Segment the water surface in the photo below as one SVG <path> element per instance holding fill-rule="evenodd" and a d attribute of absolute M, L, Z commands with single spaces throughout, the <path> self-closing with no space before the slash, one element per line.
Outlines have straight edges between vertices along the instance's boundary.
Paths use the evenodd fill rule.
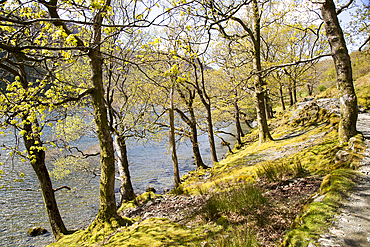
<path fill-rule="evenodd" d="M 0 168 L 8 174 L 0 179 L 0 186 L 8 180 L 7 189 L 0 190 L 0 246 L 17 246 L 38 247 L 53 242 L 53 238 L 49 224 L 41 193 L 38 191 L 38 184 L 36 176 L 29 163 L 22 163 L 6 155 L 5 151 L 0 151 L 0 160 L 5 163 Z M 129 143 L 128 152 L 132 182 L 136 193 L 141 194 L 147 187 L 153 187 L 160 193 L 173 187 L 173 169 L 171 156 L 168 152 L 166 143 L 164 142 L 158 144 L 152 143 Z M 54 188 L 64 185 L 71 187 L 72 191 L 62 190 L 56 192 L 56 197 L 61 214 L 68 229 L 74 229 L 83 228 L 89 225 L 97 214 L 98 208 L 99 176 L 95 177 L 85 173 L 76 173 L 64 180 L 53 182 Z M 179 167 L 181 176 L 194 169 L 191 146 L 189 142 L 183 142 L 178 148 Z M 200 135 L 199 143 L 204 163 L 210 167 L 212 163 L 207 135 Z M 48 229 L 49 233 L 35 237 L 27 237 L 27 230 L 35 225 Z M 98 144 L 97 140 L 89 138 L 81 139 L 81 145 L 85 147 L 93 146 Z M 217 150 L 220 159 L 227 151 L 226 147 L 221 147 L 219 138 L 216 138 Z M 12 182 L 22 172 L 26 175 L 23 182 Z M 5 143 L 15 141 L 11 138 L 3 138 L 1 142 Z M 227 141 L 234 142 L 233 138 L 229 136 L 223 136 Z M 116 188 L 120 185 L 117 181 Z M 120 194 L 116 194 L 117 200 Z"/>

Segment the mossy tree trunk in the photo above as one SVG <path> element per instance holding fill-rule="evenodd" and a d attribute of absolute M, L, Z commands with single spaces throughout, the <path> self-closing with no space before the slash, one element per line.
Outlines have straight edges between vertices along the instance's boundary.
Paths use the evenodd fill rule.
<path fill-rule="evenodd" d="M 114 191 L 115 173 L 115 161 L 113 145 L 113 141 L 108 123 L 107 112 L 104 100 L 104 93 L 102 75 L 102 60 L 101 53 L 98 49 L 94 49 L 89 53 L 92 76 L 92 81 L 95 89 L 91 95 L 94 109 L 94 118 L 98 137 L 100 145 L 101 167 L 100 190 L 100 200 L 98 218 L 107 219 L 116 216 L 116 203 Z"/>
<path fill-rule="evenodd" d="M 339 23 L 335 5 L 332 0 L 325 0 L 321 7 L 322 18 L 323 18 L 326 31 L 326 35 L 331 48 L 332 55 L 336 69 L 338 89 L 339 89 L 340 104 L 341 114 L 339 126 L 339 139 L 341 143 L 346 142 L 352 137 L 357 134 L 356 125 L 358 114 L 357 98 L 355 92 L 353 84 L 351 61 L 346 45 L 342 30 Z"/>
<path fill-rule="evenodd" d="M 94 118 L 98 137 L 100 145 L 101 167 L 99 206 L 98 214 L 96 220 L 98 222 L 110 222 L 112 218 L 118 219 L 116 201 L 114 190 L 115 184 L 115 160 L 112 135 L 108 120 L 107 110 L 104 98 L 105 96 L 103 84 L 103 68 L 102 70 L 103 60 L 100 46 L 101 42 L 101 27 L 103 20 L 103 16 L 102 12 L 98 11 L 95 16 L 94 19 L 95 24 L 93 28 L 93 42 L 92 46 L 95 49 L 91 49 L 88 54 L 90 61 L 91 75 L 91 79 L 94 89 L 91 95 L 94 112 Z M 109 6 L 110 1 L 108 0 L 105 6 Z"/>
<path fill-rule="evenodd" d="M 120 189 L 119 187 L 120 194 L 121 196 L 119 205 L 122 205 L 125 201 L 129 201 L 134 199 L 136 196 L 134 192 L 134 190 L 132 186 L 130 174 L 129 167 L 127 152 L 126 142 L 124 137 L 119 137 L 116 133 L 114 139 L 114 144 L 117 154 L 118 159 L 117 162 L 118 169 L 121 182 Z"/>
<path fill-rule="evenodd" d="M 175 131 L 174 120 L 174 89 L 175 88 L 171 87 L 170 92 L 170 107 L 169 111 L 170 129 L 169 136 L 171 153 L 172 157 L 174 172 L 174 176 L 175 186 L 176 188 L 180 186 L 181 182 L 179 175 L 178 161 L 177 157 L 176 148 Z"/>
<path fill-rule="evenodd" d="M 266 93 L 266 85 L 263 79 L 261 62 L 261 23 L 260 25 L 261 20 L 259 8 L 257 0 L 252 0 L 253 22 L 253 29 L 249 28 L 245 22 L 241 19 L 235 16 L 229 17 L 233 20 L 239 23 L 241 26 L 247 33 L 250 38 L 253 49 L 253 69 L 255 70 L 256 74 L 253 79 L 254 79 L 255 97 L 255 103 L 257 115 L 257 122 L 259 130 L 259 143 L 261 144 L 268 141 L 272 139 L 268 128 L 266 110 L 266 99 L 265 101 Z M 224 29 L 221 28 L 220 30 L 224 36 L 229 37 L 226 33 Z"/>
<path fill-rule="evenodd" d="M 93 25 L 91 25 L 91 37 L 85 42 L 77 35 L 74 36 L 76 43 L 75 49 L 80 51 L 88 55 L 91 74 L 91 79 L 92 87 L 89 91 L 91 98 L 93 107 L 96 130 L 100 146 L 100 155 L 101 171 L 99 197 L 99 208 L 98 213 L 94 221 L 89 228 L 90 230 L 104 226 L 110 226 L 127 223 L 124 219 L 118 216 L 114 190 L 115 184 L 115 160 L 113 144 L 113 139 L 111 135 L 111 130 L 108 119 L 103 80 L 103 65 L 104 61 L 102 55 L 101 49 L 102 39 L 102 24 L 107 11 L 112 1 L 108 0 L 100 5 L 98 9 L 91 10 L 91 13 Z M 65 21 L 61 21 L 58 12 L 58 0 L 51 0 L 47 2 L 43 0 L 38 0 L 47 8 L 51 18 L 50 22 L 57 27 L 63 29 L 67 35 L 74 34 Z"/>
<path fill-rule="evenodd" d="M 242 145 L 241 137 L 245 136 L 244 135 L 244 134 L 241 127 L 240 118 L 240 111 L 239 106 L 237 101 L 234 101 L 233 106 L 234 104 L 234 112 L 235 110 L 234 116 L 236 129 L 236 133 L 237 145 L 240 146 Z"/>
<path fill-rule="evenodd" d="M 61 217 L 57 204 L 55 197 L 55 195 L 49 173 L 45 164 L 45 153 L 44 148 L 41 143 L 39 133 L 35 133 L 31 130 L 34 129 L 32 125 L 37 125 L 37 121 L 33 123 L 28 123 L 23 126 L 23 128 L 26 132 L 23 137 L 26 149 L 30 157 L 30 161 L 33 168 L 37 176 L 39 183 L 45 206 L 47 212 L 50 225 L 55 239 L 57 240 L 64 234 L 68 234 L 68 232 Z M 27 121 L 27 116 L 23 117 L 24 121 Z"/>
<path fill-rule="evenodd" d="M 257 121 L 259 129 L 259 140 L 260 144 L 272 139 L 268 128 L 266 112 L 265 105 L 265 95 L 266 91 L 264 82 L 262 76 L 262 75 L 258 72 L 262 70 L 261 61 L 261 44 L 260 23 L 261 19 L 257 0 L 252 0 L 253 10 L 253 18 L 254 24 L 253 31 L 253 35 L 250 34 L 252 41 L 254 50 L 253 59 L 254 64 L 253 65 L 258 74 L 255 77 L 254 83 L 255 91 L 255 96 L 257 116 Z"/>

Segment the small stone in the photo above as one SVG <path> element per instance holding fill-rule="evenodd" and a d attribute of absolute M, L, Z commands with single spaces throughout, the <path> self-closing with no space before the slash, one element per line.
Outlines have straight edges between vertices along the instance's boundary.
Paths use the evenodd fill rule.
<path fill-rule="evenodd" d="M 33 227 L 29 229 L 27 233 L 28 235 L 32 237 L 44 234 L 48 232 L 46 229 L 39 227 Z"/>
<path fill-rule="evenodd" d="M 326 195 L 320 195 L 322 196 L 318 196 L 318 197 L 314 199 L 314 202 L 322 202 L 325 196 Z"/>
<path fill-rule="evenodd" d="M 340 162 L 344 163 L 348 162 L 351 158 L 351 154 L 343 150 L 339 150 L 336 154 L 334 159 L 335 163 L 339 163 Z"/>
<path fill-rule="evenodd" d="M 210 246 L 208 242 L 204 241 L 205 242 L 201 242 L 201 246 L 204 247 L 209 247 Z"/>
<path fill-rule="evenodd" d="M 146 192 L 151 192 L 155 193 L 157 191 L 152 187 L 150 187 L 146 189 Z"/>

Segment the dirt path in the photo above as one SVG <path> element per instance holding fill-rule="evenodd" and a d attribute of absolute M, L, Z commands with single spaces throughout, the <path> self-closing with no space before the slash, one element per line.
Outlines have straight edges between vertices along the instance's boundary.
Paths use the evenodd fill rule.
<path fill-rule="evenodd" d="M 361 168 L 359 170 L 362 174 L 352 194 L 340 209 L 340 215 L 336 216 L 336 221 L 333 227 L 328 232 L 320 237 L 319 242 L 322 246 L 358 247 L 370 247 L 370 114 L 359 114 L 359 117 L 357 125 L 357 130 L 363 133 L 365 139 L 365 143 L 367 147 Z"/>

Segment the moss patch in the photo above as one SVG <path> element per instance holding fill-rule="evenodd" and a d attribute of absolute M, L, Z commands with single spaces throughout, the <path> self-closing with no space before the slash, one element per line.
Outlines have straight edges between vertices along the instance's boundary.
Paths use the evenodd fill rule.
<path fill-rule="evenodd" d="M 325 193 L 324 197 L 320 200 L 315 201 L 305 206 L 303 211 L 296 219 L 292 225 L 292 230 L 287 233 L 282 246 L 307 246 L 309 242 L 316 242 L 324 230 L 328 229 L 331 223 L 334 219 L 333 216 L 337 214 L 337 210 L 346 196 L 348 191 L 354 186 L 355 172 L 349 169 L 338 169 L 333 171 L 325 177 L 322 186 L 322 192 Z"/>
<path fill-rule="evenodd" d="M 134 200 L 123 203 L 119 209 L 118 208 L 118 212 L 122 211 L 129 208 L 133 208 L 139 205 L 142 205 L 148 202 L 148 201 L 163 197 L 159 194 L 155 194 L 154 192 L 150 191 L 151 192 L 146 192 L 136 197 Z"/>
<path fill-rule="evenodd" d="M 122 227 L 105 232 L 105 235 L 103 239 L 96 239 L 96 241 L 89 241 L 83 239 L 86 234 L 86 231 L 79 231 L 72 235 L 64 237 L 56 243 L 49 245 L 50 246 L 96 246 L 166 246 L 189 246 L 190 243 L 199 243 L 214 234 L 222 230 L 222 226 L 211 226 L 207 225 L 196 228 L 189 228 L 170 221 L 167 219 L 152 218 L 141 222 L 138 222 L 130 226 Z"/>

